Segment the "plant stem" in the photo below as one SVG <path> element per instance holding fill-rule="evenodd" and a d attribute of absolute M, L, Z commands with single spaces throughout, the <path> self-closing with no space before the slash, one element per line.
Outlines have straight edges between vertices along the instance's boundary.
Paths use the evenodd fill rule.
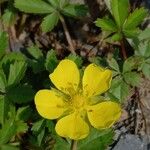
<path fill-rule="evenodd" d="M 77 141 L 73 140 L 72 139 L 71 150 L 77 150 Z"/>
<path fill-rule="evenodd" d="M 67 41 L 69 45 L 71 53 L 76 54 L 75 51 L 75 50 L 71 37 L 69 33 L 69 31 L 66 24 L 64 17 L 60 15 L 60 20 L 63 26 L 64 31 L 66 36 Z"/>
<path fill-rule="evenodd" d="M 126 49 L 125 48 L 124 41 L 123 38 L 120 42 L 121 46 L 121 49 L 122 55 L 125 61 L 127 58 Z"/>

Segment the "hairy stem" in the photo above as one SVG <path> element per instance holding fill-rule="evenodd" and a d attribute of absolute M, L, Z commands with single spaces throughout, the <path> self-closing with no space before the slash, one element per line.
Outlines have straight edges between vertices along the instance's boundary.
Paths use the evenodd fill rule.
<path fill-rule="evenodd" d="M 77 150 L 77 141 L 73 140 L 72 139 L 71 150 Z"/>
<path fill-rule="evenodd" d="M 122 55 L 125 61 L 127 58 L 126 49 L 125 48 L 124 41 L 123 38 L 120 42 L 121 46 L 121 49 Z"/>
<path fill-rule="evenodd" d="M 64 20 L 63 16 L 60 15 L 60 20 L 63 26 L 63 27 L 67 41 L 69 45 L 71 53 L 76 54 L 75 51 L 75 50 L 71 37 L 69 33 L 69 31 L 66 24 L 65 19 Z"/>

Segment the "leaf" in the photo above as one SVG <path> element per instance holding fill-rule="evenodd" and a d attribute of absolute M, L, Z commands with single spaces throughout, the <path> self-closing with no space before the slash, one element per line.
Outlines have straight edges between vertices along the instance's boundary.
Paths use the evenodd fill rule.
<path fill-rule="evenodd" d="M 49 15 L 44 18 L 41 25 L 42 29 L 43 32 L 47 32 L 53 30 L 53 29 L 57 24 L 59 19 L 59 15 L 58 12 L 53 12 L 53 13 Z"/>
<path fill-rule="evenodd" d="M 148 40 L 144 41 L 139 43 L 141 44 L 138 45 L 138 49 L 136 49 L 135 53 L 139 55 L 140 56 L 144 56 L 142 57 L 146 58 L 150 57 L 150 41 Z"/>
<path fill-rule="evenodd" d="M 136 72 L 128 72 L 123 75 L 125 80 L 128 84 L 134 86 L 132 87 L 137 86 L 140 84 L 140 80 L 141 78 L 140 74 L 139 74 Z"/>
<path fill-rule="evenodd" d="M 34 58 L 38 60 L 39 59 L 43 57 L 43 54 L 41 50 L 36 46 L 31 46 L 31 47 L 27 49 L 28 53 Z"/>
<path fill-rule="evenodd" d="M 139 63 L 140 65 L 142 61 L 143 61 L 141 57 L 137 56 L 132 56 L 127 59 L 126 60 L 123 65 L 123 73 L 132 71 L 133 69 L 137 69 L 139 65 Z"/>
<path fill-rule="evenodd" d="M 22 61 L 15 61 L 14 63 L 10 65 L 10 67 L 8 79 L 8 86 L 13 85 L 15 85 L 19 83 L 20 81 L 24 76 L 27 66 L 26 62 Z"/>
<path fill-rule="evenodd" d="M 60 9 L 64 9 L 65 6 L 69 5 L 69 1 L 71 0 L 59 0 L 59 5 Z"/>
<path fill-rule="evenodd" d="M 70 150 L 71 146 L 71 144 L 64 139 L 57 135 L 52 135 L 52 137 L 53 137 L 55 141 L 55 146 L 54 144 L 53 150 Z"/>
<path fill-rule="evenodd" d="M 146 28 L 144 31 L 142 31 L 138 37 L 140 41 L 145 40 L 150 40 L 150 28 Z"/>
<path fill-rule="evenodd" d="M 58 60 L 56 56 L 56 52 L 52 49 L 49 51 L 48 52 L 46 58 L 45 66 L 47 71 L 52 72 L 53 72 L 53 71 L 56 67 L 58 64 Z"/>
<path fill-rule="evenodd" d="M 9 144 L 5 145 L 7 144 L 3 145 L 0 145 L 0 150 L 20 150 L 20 148 Z"/>
<path fill-rule="evenodd" d="M 113 79 L 112 82 L 111 87 L 109 91 L 110 94 L 111 92 L 111 96 L 112 94 L 114 101 L 116 99 L 120 101 L 121 102 L 123 102 L 128 95 L 129 97 L 129 92 L 130 88 L 128 84 L 125 83 L 121 77 L 117 77 Z"/>
<path fill-rule="evenodd" d="M 66 58 L 69 59 L 75 62 L 76 64 L 79 68 L 82 67 L 83 60 L 82 59 L 80 56 L 72 54 L 71 54 Z"/>
<path fill-rule="evenodd" d="M 24 121 L 19 120 L 17 121 L 15 121 L 16 129 L 16 134 L 22 133 L 26 133 L 28 129 L 28 127 L 27 123 L 22 122 Z"/>
<path fill-rule="evenodd" d="M 5 90 L 5 89 L 7 85 L 6 77 L 2 69 L 0 69 L 0 92 L 3 92 L 4 94 Z"/>
<path fill-rule="evenodd" d="M 14 24 L 16 20 L 16 12 L 9 9 L 6 9 L 5 12 L 2 17 L 3 22 L 6 26 L 10 26 Z"/>
<path fill-rule="evenodd" d="M 52 13 L 54 11 L 53 7 L 52 7 L 47 3 L 42 0 L 15 0 L 15 7 L 24 12 L 28 13 L 43 14 L 48 13 Z"/>
<path fill-rule="evenodd" d="M 18 104 L 22 104 L 27 103 L 33 100 L 34 98 L 35 93 L 31 86 L 29 85 L 20 85 L 16 87 L 8 88 L 8 90 L 6 96 L 9 100 L 13 102 Z"/>
<path fill-rule="evenodd" d="M 123 31 L 124 35 L 128 38 L 134 38 L 138 37 L 138 36 L 140 33 L 140 29 L 138 28 L 134 28 L 136 29 L 123 29 Z"/>
<path fill-rule="evenodd" d="M 112 0 L 111 2 L 111 6 L 112 14 L 115 19 L 116 22 L 119 27 L 121 27 L 125 21 L 128 15 L 129 11 L 129 0 Z"/>
<path fill-rule="evenodd" d="M 16 126 L 14 122 L 14 120 L 10 119 L 6 121 L 3 127 L 0 131 L 0 145 L 3 144 L 5 144 L 10 141 L 12 137 L 16 134 Z"/>
<path fill-rule="evenodd" d="M 120 72 L 119 66 L 117 62 L 114 58 L 110 58 L 112 59 L 107 59 L 107 61 L 110 67 L 115 70 L 115 71 Z"/>
<path fill-rule="evenodd" d="M 146 63 L 142 64 L 142 71 L 146 78 L 147 77 L 149 80 L 150 78 L 150 63 Z"/>
<path fill-rule="evenodd" d="M 5 53 L 5 51 L 8 45 L 8 37 L 6 32 L 0 32 L 0 60 Z"/>
<path fill-rule="evenodd" d="M 29 106 L 21 107 L 17 110 L 16 119 L 18 120 L 22 120 L 26 122 L 31 119 L 32 115 L 34 115 L 35 114 L 31 106 L 27 105 Z"/>
<path fill-rule="evenodd" d="M 115 23 L 112 19 L 108 18 L 104 18 L 102 19 L 98 18 L 95 22 L 96 26 L 102 28 L 102 30 L 107 31 L 116 32 L 118 28 L 117 27 Z"/>
<path fill-rule="evenodd" d="M 43 127 L 44 123 L 45 125 L 45 120 L 43 119 L 40 120 L 34 123 L 31 130 L 35 132 L 40 132 L 40 131 Z"/>
<path fill-rule="evenodd" d="M 129 29 L 133 29 L 137 27 L 141 22 L 142 24 L 143 19 L 145 18 L 147 14 L 147 10 L 146 9 L 142 7 L 143 8 L 139 8 L 138 10 L 138 8 L 134 10 L 135 11 L 131 13 L 127 19 L 123 27 L 126 31 L 127 28 L 129 31 Z"/>
<path fill-rule="evenodd" d="M 8 106 L 9 108 L 8 103 L 8 102 L 5 98 L 5 96 L 0 95 L 0 123 L 3 127 L 4 123 L 5 119 L 6 120 L 8 112 Z"/>
<path fill-rule="evenodd" d="M 111 40 L 115 42 L 115 41 L 119 41 L 123 38 L 121 34 L 119 33 L 115 33 L 115 34 L 111 36 Z"/>
<path fill-rule="evenodd" d="M 53 7 L 58 8 L 59 8 L 59 1 L 61 0 L 48 0 L 48 1 Z"/>
<path fill-rule="evenodd" d="M 79 141 L 77 147 L 78 145 L 78 150 L 102 150 L 106 149 L 109 144 L 111 144 L 111 143 L 113 140 L 113 135 L 114 135 L 112 131 L 113 130 L 107 129 L 109 130 L 100 131 L 96 129 L 92 128 L 90 134 L 87 138 L 84 139 Z"/>
<path fill-rule="evenodd" d="M 86 16 L 88 10 L 86 6 L 82 4 L 70 4 L 66 6 L 63 8 L 63 13 L 68 16 L 75 17 L 82 17 Z"/>

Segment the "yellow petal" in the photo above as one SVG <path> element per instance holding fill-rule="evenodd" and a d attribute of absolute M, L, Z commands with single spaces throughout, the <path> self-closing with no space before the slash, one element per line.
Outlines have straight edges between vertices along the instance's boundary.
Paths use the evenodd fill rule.
<path fill-rule="evenodd" d="M 50 78 L 54 85 L 60 90 L 67 94 L 68 94 L 77 90 L 79 84 L 80 78 L 79 70 L 78 69 L 76 65 L 73 61 L 66 59 L 64 60 L 62 60 L 52 74 L 50 74 Z"/>
<path fill-rule="evenodd" d="M 83 91 L 84 95 L 88 97 L 96 95 L 103 93 L 109 89 L 112 77 L 112 72 L 108 69 L 104 69 L 94 64 L 91 64 L 85 69 L 82 83 L 83 85 Z"/>
<path fill-rule="evenodd" d="M 107 102 L 103 102 L 96 105 L 90 106 L 89 106 L 87 111 L 89 120 L 92 126 L 96 128 L 101 129 L 110 128 L 120 117 L 121 113 L 121 109 L 119 104 L 109 101 L 105 101 Z"/>
<path fill-rule="evenodd" d="M 55 119 L 61 116 L 66 109 L 65 107 L 65 103 L 64 103 L 62 98 L 58 96 L 57 96 L 56 92 L 55 92 L 51 90 L 48 90 L 44 89 L 46 90 L 41 90 L 36 93 L 35 98 L 35 102 L 36 108 L 39 114 L 43 117 L 47 119 Z"/>
<path fill-rule="evenodd" d="M 60 135 L 60 136 L 76 140 L 82 139 L 86 137 L 89 133 L 89 128 L 87 124 L 80 116 L 75 113 L 71 114 L 59 120 L 56 125 L 55 129 L 58 135 Z"/>

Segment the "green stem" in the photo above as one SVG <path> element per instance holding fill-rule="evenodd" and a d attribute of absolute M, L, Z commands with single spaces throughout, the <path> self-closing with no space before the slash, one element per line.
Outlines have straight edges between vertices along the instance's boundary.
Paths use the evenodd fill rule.
<path fill-rule="evenodd" d="M 71 150 L 77 150 L 77 141 L 73 140 L 72 139 Z"/>

